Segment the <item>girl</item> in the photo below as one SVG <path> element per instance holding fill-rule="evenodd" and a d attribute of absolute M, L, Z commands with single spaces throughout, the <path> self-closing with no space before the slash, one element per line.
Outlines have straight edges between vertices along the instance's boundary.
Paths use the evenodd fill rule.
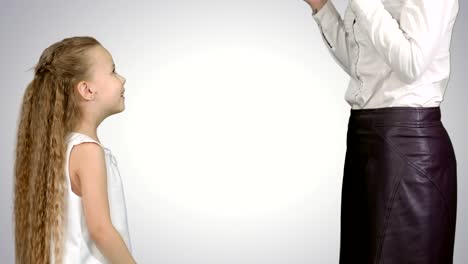
<path fill-rule="evenodd" d="M 102 146 L 97 136 L 97 127 L 106 117 L 124 111 L 124 89 L 125 79 L 115 72 L 115 66 L 109 52 L 92 37 L 74 37 L 65 39 L 52 45 L 44 50 L 35 69 L 34 79 L 27 87 L 23 100 L 17 140 L 15 171 L 14 213 L 16 258 L 16 263 L 123 263 L 135 263 L 130 252 L 131 248 L 122 183 L 116 161 L 110 150 Z"/>
<path fill-rule="evenodd" d="M 457 187 L 455 154 L 449 137 L 441 121 L 440 104 L 447 86 L 450 70 L 450 43 L 452 30 L 458 11 L 458 0 L 350 0 L 343 20 L 330 0 L 305 0 L 313 8 L 313 16 L 317 23 L 327 47 L 337 62 L 351 77 L 345 98 L 352 108 L 348 126 L 347 145 L 342 191 L 340 263 L 452 263 L 456 220 Z"/>

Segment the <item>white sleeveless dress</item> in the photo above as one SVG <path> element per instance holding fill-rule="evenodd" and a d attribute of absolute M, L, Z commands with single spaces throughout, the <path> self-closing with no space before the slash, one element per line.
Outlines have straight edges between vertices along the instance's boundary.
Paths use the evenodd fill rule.
<path fill-rule="evenodd" d="M 69 159 L 72 148 L 77 145 L 86 142 L 94 142 L 101 146 L 105 153 L 105 157 L 107 173 L 107 185 L 110 214 L 112 223 L 123 239 L 130 251 L 132 250 L 129 233 L 126 206 L 122 180 L 118 168 L 117 162 L 111 151 L 98 142 L 86 135 L 79 133 L 73 132 L 68 135 L 66 142 L 67 144 L 65 168 L 65 172 L 67 183 L 67 206 L 66 223 L 64 239 L 63 263 L 77 263 L 84 264 L 109 263 L 100 252 L 95 244 L 91 239 L 88 231 L 81 198 L 72 191 L 71 186 L 69 170 Z M 51 251 L 51 263 L 55 263 L 53 253 L 52 246 Z"/>

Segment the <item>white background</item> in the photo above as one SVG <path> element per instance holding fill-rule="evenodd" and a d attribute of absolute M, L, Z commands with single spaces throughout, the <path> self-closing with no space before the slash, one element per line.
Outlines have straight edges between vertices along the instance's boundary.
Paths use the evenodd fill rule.
<path fill-rule="evenodd" d="M 26 86 L 33 76 L 32 68 L 44 49 L 52 43 L 71 36 L 93 35 L 112 53 L 118 71 L 127 78 L 125 112 L 107 119 L 98 131 L 101 141 L 116 155 L 125 185 L 133 252 L 138 262 L 174 264 L 266 263 L 270 264 L 337 263 L 339 250 L 339 225 L 341 182 L 345 150 L 345 139 L 349 107 L 344 100 L 348 77 L 328 54 L 308 6 L 300 0 L 248 0 L 226 1 L 213 0 L 145 1 L 7 1 L 2 0 L 0 8 L 0 93 L 0 263 L 14 263 L 12 214 L 14 149 L 20 103 Z M 452 51 L 452 77 L 442 107 L 443 121 L 452 139 L 457 156 L 459 172 L 459 197 L 455 263 L 463 264 L 468 256 L 468 204 L 467 199 L 468 147 L 466 118 L 468 93 L 466 72 L 467 64 L 467 34 L 461 30 L 468 25 L 468 11 L 464 1 L 460 1 L 461 8 L 454 32 Z M 347 0 L 335 0 L 336 7 L 343 13 Z"/>

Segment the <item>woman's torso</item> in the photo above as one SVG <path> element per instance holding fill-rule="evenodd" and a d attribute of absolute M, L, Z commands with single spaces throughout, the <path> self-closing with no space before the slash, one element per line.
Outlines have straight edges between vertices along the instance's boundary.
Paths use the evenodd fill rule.
<path fill-rule="evenodd" d="M 346 101 L 355 109 L 404 106 L 415 107 L 432 107 L 439 106 L 442 101 L 448 82 L 450 71 L 450 54 L 449 50 L 453 25 L 448 25 L 442 34 L 439 45 L 433 60 L 421 76 L 414 82 L 410 84 L 403 82 L 386 62 L 382 55 L 375 49 L 361 21 L 357 17 L 349 4 L 343 18 L 349 53 L 351 79 L 345 97 Z M 400 24 L 400 15 L 404 7 L 411 0 L 382 0 L 384 7 L 396 21 Z M 455 6 L 444 14 L 454 21 L 458 11 L 458 1 Z"/>

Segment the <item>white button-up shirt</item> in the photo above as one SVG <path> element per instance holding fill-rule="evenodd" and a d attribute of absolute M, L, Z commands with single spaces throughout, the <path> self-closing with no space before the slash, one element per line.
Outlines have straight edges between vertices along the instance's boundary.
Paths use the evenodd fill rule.
<path fill-rule="evenodd" d="M 351 0 L 342 19 L 331 0 L 330 0 L 313 16 L 318 25 L 328 49 L 336 61 L 351 77 L 345 96 L 346 101 L 355 109 L 407 106 L 414 107 L 432 107 L 440 105 L 447 86 L 450 72 L 450 55 L 449 51 L 453 26 L 459 9 L 458 0 Z"/>

